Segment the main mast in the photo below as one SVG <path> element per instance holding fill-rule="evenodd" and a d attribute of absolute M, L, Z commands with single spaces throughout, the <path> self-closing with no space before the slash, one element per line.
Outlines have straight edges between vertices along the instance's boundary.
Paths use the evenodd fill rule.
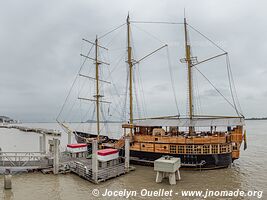
<path fill-rule="evenodd" d="M 192 63 L 191 58 L 190 45 L 188 39 L 187 25 L 186 18 L 184 18 L 184 25 L 185 39 L 185 43 L 186 59 L 188 71 L 188 88 L 189 108 L 189 118 L 192 119 L 193 117 L 193 100 L 192 77 Z M 189 128 L 189 132 L 190 134 L 194 131 L 194 127 L 190 126 Z"/>
<path fill-rule="evenodd" d="M 97 129 L 97 140 L 99 140 L 100 130 L 100 111 L 99 106 L 100 108 L 99 101 L 100 96 L 99 91 L 99 70 L 98 53 L 98 39 L 96 35 L 95 46 L 95 71 L 96 87 L 96 96 L 95 94 L 96 100 L 96 113 Z"/>
<path fill-rule="evenodd" d="M 129 92 L 130 110 L 130 120 L 129 118 L 130 126 L 134 125 L 133 124 L 133 93 L 132 89 L 133 71 L 132 54 L 132 50 L 130 38 L 130 19 L 128 14 L 127 18 L 126 23 L 127 21 L 127 44 L 128 58 L 128 62 L 127 60 L 129 67 Z M 132 127 L 130 130 L 130 136 L 132 136 Z"/>

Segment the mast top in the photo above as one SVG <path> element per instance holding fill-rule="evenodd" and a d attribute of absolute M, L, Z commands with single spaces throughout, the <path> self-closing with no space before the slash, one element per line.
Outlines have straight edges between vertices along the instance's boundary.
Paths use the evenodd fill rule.
<path fill-rule="evenodd" d="M 129 12 L 128 13 L 126 21 L 128 25 L 130 23 L 130 19 Z"/>

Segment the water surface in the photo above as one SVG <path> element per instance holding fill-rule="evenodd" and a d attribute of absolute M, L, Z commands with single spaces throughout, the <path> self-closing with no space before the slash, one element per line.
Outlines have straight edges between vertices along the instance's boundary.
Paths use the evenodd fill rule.
<path fill-rule="evenodd" d="M 0 175 L 0 199 L 9 200 L 9 199 L 22 200 L 55 200 L 94 199 L 91 191 L 97 187 L 102 194 L 107 188 L 110 190 L 135 190 L 139 191 L 142 189 L 154 190 L 161 189 L 170 190 L 172 189 L 177 192 L 184 190 L 200 190 L 204 191 L 209 190 L 238 190 L 248 191 L 252 190 L 263 191 L 263 199 L 267 199 L 266 195 L 267 191 L 267 166 L 267 156 L 266 158 L 267 148 L 266 144 L 267 138 L 267 121 L 263 120 L 261 121 L 247 121 L 247 131 L 248 149 L 245 151 L 241 150 L 241 158 L 235 161 L 231 167 L 226 169 L 202 171 L 181 171 L 182 180 L 178 182 L 176 186 L 170 186 L 167 181 L 159 184 L 155 183 L 155 173 L 152 167 L 136 166 L 136 170 L 130 173 L 97 185 L 91 183 L 73 174 L 59 175 L 44 175 L 40 173 L 24 173 L 14 175 L 12 179 L 13 185 L 13 189 L 9 191 L 3 190 L 3 177 Z M 5 151 L 39 151 L 39 135 L 34 133 L 27 133 L 21 132 L 15 129 L 0 129 L 0 147 Z M 59 127 L 55 124 L 49 124 L 42 123 L 38 124 L 25 124 L 31 126 L 56 129 Z M 61 139 L 61 148 L 64 149 L 67 138 L 66 134 L 62 134 Z M 258 199 L 255 197 L 221 198 L 206 198 L 209 199 Z M 99 197 L 95 199 L 118 199 L 118 197 Z M 128 199 L 147 199 L 148 197 L 136 196 Z M 166 199 L 193 199 L 197 198 L 183 198 L 179 197 L 165 198 Z M 115 124 L 112 130 L 118 130 Z M 114 134 L 121 134 L 115 131 Z M 156 199 L 152 197 L 148 199 Z M 50 140 L 52 137 L 48 137 Z"/>

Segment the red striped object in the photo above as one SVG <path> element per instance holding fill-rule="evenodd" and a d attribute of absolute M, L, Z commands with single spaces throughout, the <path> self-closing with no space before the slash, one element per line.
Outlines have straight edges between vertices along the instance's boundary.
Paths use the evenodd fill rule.
<path fill-rule="evenodd" d="M 85 143 L 81 143 L 77 144 L 68 144 L 67 147 L 72 148 L 80 148 L 85 147 L 88 145 Z"/>
<path fill-rule="evenodd" d="M 98 152 L 98 155 L 103 156 L 114 154 L 118 152 L 118 150 L 116 149 L 109 148 L 107 149 L 98 150 L 97 154 Z"/>

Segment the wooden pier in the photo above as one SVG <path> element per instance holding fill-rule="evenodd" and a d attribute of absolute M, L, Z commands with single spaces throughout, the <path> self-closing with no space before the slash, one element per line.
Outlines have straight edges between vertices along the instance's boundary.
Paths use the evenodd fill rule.
<path fill-rule="evenodd" d="M 36 128 L 23 126 L 17 125 L 1 125 L 0 128 L 7 128 L 11 129 L 9 128 L 17 129 L 24 132 L 33 132 L 43 134 L 55 136 L 61 136 L 61 132 L 57 130 L 52 129 Z"/>
<path fill-rule="evenodd" d="M 40 152 L 2 152 L 0 149 L 0 174 L 7 170 L 13 171 L 24 171 L 39 170 L 45 173 L 52 173 L 57 174 L 70 172 L 74 173 L 83 178 L 91 182 L 95 183 L 99 183 L 107 180 L 113 178 L 123 175 L 135 169 L 129 165 L 129 152 L 125 153 L 125 157 L 120 157 L 117 149 L 106 149 L 98 150 L 98 144 L 96 140 L 92 141 L 92 153 L 91 158 L 86 158 L 88 153 L 87 150 L 87 145 L 85 150 L 79 151 L 70 151 L 59 153 L 59 139 L 55 139 L 49 141 L 50 147 L 48 153 L 43 147 L 47 145 L 42 143 L 46 141 L 44 135 L 40 137 Z M 129 151 L 129 139 L 126 139 L 125 152 Z M 99 157 L 100 151 L 104 151 L 112 154 L 108 154 L 102 155 L 101 154 L 102 158 Z M 77 146 L 77 144 L 71 144 L 72 148 L 81 148 L 72 146 Z"/>

